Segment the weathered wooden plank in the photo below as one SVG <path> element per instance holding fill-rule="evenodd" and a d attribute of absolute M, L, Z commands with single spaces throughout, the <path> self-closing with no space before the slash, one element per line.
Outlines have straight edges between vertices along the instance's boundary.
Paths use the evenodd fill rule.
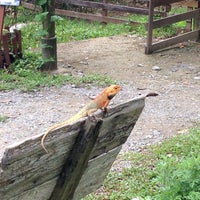
<path fill-rule="evenodd" d="M 4 22 L 4 18 L 5 6 L 0 6 L 0 42 L 2 39 L 2 33 Z"/>
<path fill-rule="evenodd" d="M 84 172 L 87 166 L 90 155 L 91 152 L 93 148 L 98 137 L 99 131 L 99 129 L 102 123 L 102 120 L 94 120 L 93 122 L 87 123 L 80 127 L 80 131 L 78 136 L 66 161 L 64 165 L 56 185 L 49 200 L 57 200 L 57 199 L 61 200 L 72 199 L 75 191 Z"/>
<path fill-rule="evenodd" d="M 109 113 L 107 117 L 104 120 L 100 130 L 100 133 L 93 151 L 91 155 L 91 158 L 95 157 L 101 154 L 103 154 L 118 146 L 122 145 L 127 139 L 127 138 L 134 127 L 134 126 L 142 111 L 144 106 L 144 98 L 140 98 L 136 100 L 138 101 L 129 101 L 125 103 L 123 103 L 118 106 L 113 108 L 111 113 Z"/>
<path fill-rule="evenodd" d="M 198 40 L 200 32 L 200 30 L 195 30 L 197 31 L 192 31 L 187 33 L 181 34 L 183 35 L 176 36 L 172 38 L 166 39 L 166 40 L 155 43 L 154 42 L 150 48 L 149 47 L 148 53 L 151 53 L 160 49 L 162 49 L 176 44 L 190 40 Z"/>
<path fill-rule="evenodd" d="M 88 194 L 92 191 L 94 191 L 100 187 L 102 187 L 101 186 L 109 171 L 112 165 L 121 149 L 122 146 L 119 146 L 99 156 L 92 159 L 88 162 L 88 166 L 84 174 L 81 179 L 79 184 L 75 192 L 73 200 L 78 200 Z"/>
<path fill-rule="evenodd" d="M 147 29 L 148 27 L 147 38 L 147 45 L 145 49 L 145 53 L 147 54 L 151 53 L 151 49 L 150 49 L 152 45 L 153 37 L 153 25 L 154 9 L 154 1 L 150 1 L 149 6 L 149 17 L 147 27 L 148 25 Z"/>
<path fill-rule="evenodd" d="M 154 2 L 154 6 L 156 7 L 160 6 L 174 3 L 184 1 L 182 0 L 166 0 L 168 1 L 164 0 L 150 0 Z"/>
<path fill-rule="evenodd" d="M 127 12 L 137 14 L 148 15 L 148 9 L 146 8 L 133 7 L 121 5 L 106 3 L 90 1 L 74 0 L 66 0 L 62 1 L 66 4 L 69 4 L 79 6 L 94 8 L 107 10 L 110 11 L 114 11 Z"/>
<path fill-rule="evenodd" d="M 80 131 L 80 128 L 86 119 L 81 119 L 81 120 L 73 124 L 68 125 L 52 133 L 47 137 L 46 144 L 50 154 L 46 154 L 40 145 L 41 135 L 36 136 L 18 144 L 8 147 L 5 152 L 1 162 L 0 175 L 0 197 L 4 200 L 14 200 L 18 199 L 23 200 L 27 199 L 31 200 L 40 199 L 48 199 L 55 185 L 57 179 L 62 169 L 63 165 L 68 157 L 76 138 Z M 96 143 L 90 159 L 100 159 L 102 154 L 105 155 L 105 159 L 110 160 L 107 164 L 105 161 L 105 166 L 110 166 L 115 157 L 111 159 L 109 155 L 116 155 L 108 153 L 114 149 L 122 148 L 120 147 L 125 141 L 132 129 L 144 106 L 145 97 L 141 97 L 124 103 L 110 109 L 107 117 L 103 119 L 102 128 L 99 129 L 100 133 Z M 103 167 L 97 174 L 95 178 L 98 180 L 96 184 L 95 189 L 102 184 L 101 174 L 107 175 Z M 93 187 L 89 187 L 84 190 L 83 194 L 89 193 L 93 191 Z M 116 124 L 115 121 L 124 121 L 120 125 Z M 93 171 L 97 166 L 94 165 L 91 169 Z M 83 176 L 87 173 L 87 168 Z M 81 187 L 79 182 L 78 188 Z M 97 115 L 101 117 L 101 113 Z M 110 147 L 105 146 L 110 144 Z M 124 130 L 122 124 L 124 124 Z"/>
<path fill-rule="evenodd" d="M 63 165 L 65 161 L 78 134 L 80 125 L 83 122 L 81 121 L 72 126 L 68 126 L 54 132 L 49 135 L 46 141 L 46 145 L 50 153 L 46 154 L 42 149 L 40 144 L 41 136 L 37 136 L 9 148 L 7 148 L 5 152 L 1 162 L 1 166 L 2 170 L 0 176 L 0 196 L 4 196 L 4 200 L 16 196 L 23 191 L 28 191 L 52 179 L 54 179 L 59 175 Z M 22 191 L 22 184 L 24 189 Z M 7 184 L 11 182 L 13 184 Z M 48 143 L 49 139 L 51 141 Z M 60 149 L 60 145 L 62 148 Z"/>
<path fill-rule="evenodd" d="M 157 20 L 156 19 L 153 23 L 153 29 L 158 28 L 174 23 L 181 21 L 182 21 L 193 18 L 197 16 L 199 16 L 200 12 L 200 9 L 196 9 L 196 10 L 189 11 L 185 13 L 175 15 L 164 18 Z"/>
<path fill-rule="evenodd" d="M 91 21 L 109 22 L 112 23 L 127 23 L 128 21 L 129 20 L 117 18 L 114 17 L 104 16 L 93 14 L 77 12 L 68 10 L 56 9 L 55 12 L 56 14 L 69 17 L 85 19 Z M 136 22 L 134 23 L 138 24 L 140 23 Z"/>

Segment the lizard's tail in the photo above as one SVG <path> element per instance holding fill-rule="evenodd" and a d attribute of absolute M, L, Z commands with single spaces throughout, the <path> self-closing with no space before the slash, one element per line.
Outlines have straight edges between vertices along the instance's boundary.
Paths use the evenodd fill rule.
<path fill-rule="evenodd" d="M 74 122 L 83 117 L 82 114 L 83 113 L 78 113 L 69 119 L 63 122 L 56 124 L 48 129 L 44 134 L 42 137 L 41 141 L 41 145 L 43 149 L 44 149 L 47 154 L 48 152 L 44 144 L 44 142 L 48 134 L 55 130 L 64 126 L 70 123 Z"/>
<path fill-rule="evenodd" d="M 49 132 L 48 129 L 43 136 L 41 140 L 41 145 L 43 149 L 44 149 L 47 154 L 48 152 L 44 144 L 44 141 L 46 137 Z"/>

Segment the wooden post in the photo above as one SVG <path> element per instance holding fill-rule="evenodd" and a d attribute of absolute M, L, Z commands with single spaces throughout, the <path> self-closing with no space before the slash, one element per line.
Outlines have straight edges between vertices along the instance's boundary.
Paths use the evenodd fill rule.
<path fill-rule="evenodd" d="M 0 41 L 2 41 L 2 33 L 4 20 L 4 16 L 5 6 L 0 6 Z"/>
<path fill-rule="evenodd" d="M 64 166 L 59 179 L 58 178 L 57 184 L 55 187 L 49 200 L 62 200 L 73 199 L 74 193 L 85 170 L 87 166 L 89 158 L 98 137 L 100 128 L 103 120 L 93 121 L 91 123 L 90 119 L 87 119 L 85 124 L 81 125 L 79 134 L 77 138 L 70 154 Z"/>
<path fill-rule="evenodd" d="M 10 37 L 10 33 L 7 33 L 2 36 L 3 40 L 3 45 L 4 53 L 5 61 L 5 65 L 7 68 L 10 64 L 12 62 L 10 60 L 9 49 Z"/>
<path fill-rule="evenodd" d="M 57 69 L 57 45 L 55 33 L 55 23 L 56 22 L 52 21 L 52 17 L 55 13 L 55 1 L 53 0 L 48 0 L 46 4 L 43 7 L 42 5 L 43 11 L 44 12 L 48 12 L 46 18 L 43 23 L 43 31 L 44 29 L 47 33 L 42 39 L 42 54 L 44 61 L 44 63 L 42 67 L 43 70 L 52 70 Z"/>
<path fill-rule="evenodd" d="M 149 54 L 152 53 L 152 46 L 153 30 L 153 24 L 154 8 L 154 0 L 150 0 L 149 5 L 149 14 L 148 27 L 147 40 L 147 44 L 145 50 L 145 54 Z"/>
<path fill-rule="evenodd" d="M 199 30 L 200 28 L 200 15 L 196 16 L 195 16 L 193 25 L 193 29 L 195 30 Z M 197 9 L 200 9 L 200 1 L 198 1 L 197 5 Z M 200 31 L 198 37 L 196 40 L 199 41 L 200 39 Z"/>
<path fill-rule="evenodd" d="M 103 17 L 107 17 L 108 13 L 108 11 L 107 10 L 103 8 L 102 11 L 102 15 Z M 103 0 L 103 3 L 108 3 L 108 0 Z M 102 22 L 105 24 L 107 24 L 107 22 Z"/>

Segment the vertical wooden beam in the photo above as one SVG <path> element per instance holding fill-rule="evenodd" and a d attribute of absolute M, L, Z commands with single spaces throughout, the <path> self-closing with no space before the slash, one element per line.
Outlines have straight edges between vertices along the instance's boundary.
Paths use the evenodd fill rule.
<path fill-rule="evenodd" d="M 152 53 L 152 42 L 153 38 L 152 40 L 153 36 L 153 25 L 154 9 L 154 0 L 150 0 L 149 5 L 149 16 L 148 23 L 148 27 L 147 31 L 148 29 L 147 38 L 147 42 L 145 50 L 145 54 L 149 54 Z"/>
<path fill-rule="evenodd" d="M 194 24 L 193 22 L 193 29 L 195 30 L 199 30 L 200 28 L 200 2 L 199 0 L 197 4 L 197 8 L 199 11 L 199 15 L 195 15 L 194 19 L 193 20 Z M 196 39 L 199 40 L 200 38 L 200 34 L 199 37 Z"/>
<path fill-rule="evenodd" d="M 186 22 L 186 31 L 192 31 L 193 27 L 192 26 L 192 21 L 193 23 L 192 17 L 191 19 L 187 19 Z M 195 8 L 192 7 L 187 6 L 187 11 L 191 11 Z"/>
<path fill-rule="evenodd" d="M 0 42 L 0 68 L 3 68 L 4 67 L 4 61 L 3 61 L 4 59 L 3 59 L 3 52 L 2 53 L 1 42 Z M 0 40 L 1 41 L 1 40 Z"/>
<path fill-rule="evenodd" d="M 21 34 L 21 30 L 19 30 L 15 29 L 14 32 L 16 36 L 17 40 L 18 54 L 19 58 L 22 58 L 22 41 Z"/>
<path fill-rule="evenodd" d="M 103 8 L 102 11 L 102 15 L 103 17 L 107 17 L 108 13 L 108 11 L 107 10 Z M 104 1 L 102 2 L 107 4 L 108 2 L 108 0 L 102 0 Z M 102 22 L 106 24 L 108 23 L 104 22 Z"/>
<path fill-rule="evenodd" d="M 53 192 L 49 200 L 69 200 L 73 199 L 74 193 L 85 170 L 87 166 L 89 158 L 98 137 L 100 128 L 102 123 L 102 120 L 95 121 L 90 121 L 90 119 L 87 119 L 85 124 L 81 125 L 79 134 L 72 149 L 69 157 L 63 167 L 63 169 L 58 180 Z"/>
<path fill-rule="evenodd" d="M 198 30 L 200 29 L 200 0 L 198 0 L 197 7 L 198 11 L 199 9 L 199 13 L 198 17 L 194 19 L 194 28 Z M 199 33 L 199 38 L 198 36 L 197 41 L 199 41 L 200 39 L 200 30 Z"/>
<path fill-rule="evenodd" d="M 5 33 L 7 34 L 4 34 L 2 38 L 3 38 L 3 45 L 4 53 L 5 61 L 5 65 L 6 67 L 10 65 L 11 61 L 10 60 L 9 50 L 10 38 L 10 33 Z"/>
<path fill-rule="evenodd" d="M 0 6 L 0 41 L 2 41 L 2 36 L 3 28 L 4 18 L 5 6 Z"/>

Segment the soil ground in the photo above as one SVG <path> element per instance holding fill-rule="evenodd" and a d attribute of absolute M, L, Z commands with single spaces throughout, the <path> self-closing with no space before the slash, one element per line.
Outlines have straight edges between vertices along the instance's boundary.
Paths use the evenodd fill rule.
<path fill-rule="evenodd" d="M 199 43 L 193 42 L 184 43 L 183 48 L 179 48 L 179 45 L 167 49 L 150 55 L 144 55 L 145 39 L 132 35 L 114 37 L 100 38 L 62 44 L 58 44 L 58 67 L 60 68 L 52 73 L 69 73 L 78 76 L 82 76 L 86 74 L 96 73 L 109 76 L 117 80 L 123 89 L 113 100 L 114 104 L 151 92 L 155 92 L 159 94 L 157 97 L 147 98 L 145 108 L 133 131 L 123 148 L 122 152 L 129 151 L 139 151 L 147 145 L 161 141 L 178 133 L 184 132 L 190 127 L 194 126 L 200 122 L 200 47 Z M 38 91 L 27 93 L 23 93 L 17 90 L 8 92 L 0 92 L 0 114 L 9 116 L 9 120 L 5 123 L 0 123 L 0 157 L 7 146 L 34 135 L 43 133 L 48 127 L 56 123 L 64 120 L 78 111 L 88 101 L 88 97 L 92 97 L 98 94 L 102 88 L 86 85 L 88 86 L 80 89 L 70 85 L 66 85 L 59 88 L 42 88 Z"/>

